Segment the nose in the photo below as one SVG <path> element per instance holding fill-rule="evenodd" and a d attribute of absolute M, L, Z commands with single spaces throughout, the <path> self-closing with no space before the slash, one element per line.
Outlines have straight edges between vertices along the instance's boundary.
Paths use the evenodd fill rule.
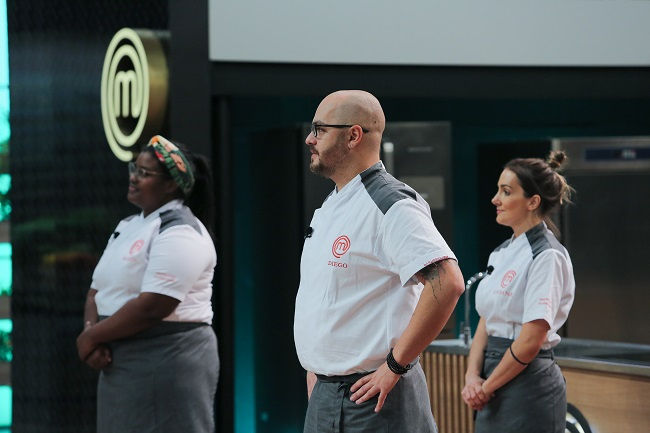
<path fill-rule="evenodd" d="M 498 193 L 496 194 L 495 194 L 491 200 L 491 203 L 496 206 L 500 203 L 499 202 Z"/>
<path fill-rule="evenodd" d="M 314 145 L 318 142 L 317 141 L 312 132 L 310 131 L 305 140 L 305 143 L 308 145 Z"/>

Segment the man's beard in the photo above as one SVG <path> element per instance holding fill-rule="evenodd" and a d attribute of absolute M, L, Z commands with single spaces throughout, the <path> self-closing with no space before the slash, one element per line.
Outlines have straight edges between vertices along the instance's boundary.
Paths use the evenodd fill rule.
<path fill-rule="evenodd" d="M 324 166 L 320 160 L 320 156 L 317 162 L 310 162 L 309 168 L 312 173 L 319 175 L 323 177 L 329 178 L 329 175 L 331 175 L 330 170 L 329 170 Z"/>
<path fill-rule="evenodd" d="M 317 162 L 310 161 L 309 167 L 311 172 L 326 178 L 330 178 L 341 164 L 341 163 L 347 156 L 347 147 L 344 141 L 337 141 L 333 147 L 324 153 L 326 160 L 323 160 L 320 153 L 317 154 L 318 160 Z"/>

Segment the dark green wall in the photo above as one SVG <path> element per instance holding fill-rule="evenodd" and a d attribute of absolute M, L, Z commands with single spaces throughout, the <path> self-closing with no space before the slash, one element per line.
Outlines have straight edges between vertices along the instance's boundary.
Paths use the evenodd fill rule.
<path fill-rule="evenodd" d="M 480 197 L 476 194 L 478 182 L 496 183 L 496 179 L 478 179 L 477 149 L 479 145 L 516 141 L 526 142 L 554 137 L 640 135 L 650 135 L 650 100 L 617 99 L 589 100 L 525 100 L 445 99 L 383 98 L 379 95 L 388 121 L 450 121 L 452 125 L 455 243 L 454 248 L 459 256 L 464 274 L 473 273 L 481 269 L 487 257 L 480 257 L 477 250 L 479 233 L 478 202 L 489 201 L 492 196 Z M 310 122 L 321 98 L 309 97 L 239 97 L 232 100 L 232 128 L 236 136 L 235 153 L 242 145 L 252 152 L 269 146 L 269 140 L 258 140 L 254 135 L 272 129 L 291 128 L 301 122 Z M 278 143 L 274 140 L 273 153 L 286 155 L 273 165 L 267 165 L 263 171 L 252 173 L 272 182 L 277 174 L 296 162 L 295 155 L 304 144 L 304 136 L 295 142 Z M 236 166 L 234 177 L 235 183 L 244 182 L 241 175 L 243 167 Z M 252 161 L 244 158 L 240 163 L 245 165 Z"/>

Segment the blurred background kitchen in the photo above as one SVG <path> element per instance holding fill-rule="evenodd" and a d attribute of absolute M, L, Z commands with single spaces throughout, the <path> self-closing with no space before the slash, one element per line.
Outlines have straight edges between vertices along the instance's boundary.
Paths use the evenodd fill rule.
<path fill-rule="evenodd" d="M 211 157 L 216 178 L 218 262 L 213 303 L 222 364 L 216 409 L 219 433 L 300 433 L 306 407 L 304 373 L 294 353 L 292 322 L 304 228 L 333 184 L 309 173 L 305 140 L 315 108 L 324 95 L 339 88 L 370 90 L 382 103 L 388 122 L 381 157 L 391 173 L 418 189 L 430 203 L 435 222 L 456 253 L 466 279 L 485 268 L 489 252 L 509 234 L 495 223 L 491 200 L 502 164 L 514 156 L 545 156 L 552 147 L 565 148 L 573 160 L 565 173 L 576 190 L 575 203 L 558 220 L 576 271 L 577 300 L 565 328 L 565 362 L 570 399 L 575 404 L 583 432 L 650 431 L 650 416 L 630 398 L 650 388 L 649 284 L 650 203 L 650 3 L 629 0 L 556 2 L 371 0 L 328 3 L 250 0 L 0 0 L 0 432 L 94 432 L 96 374 L 76 358 L 75 338 L 81 329 L 83 304 L 93 269 L 117 220 L 136 211 L 125 199 L 128 180 L 126 160 L 156 132 L 185 143 Z M 452 400 L 458 382 L 434 389 L 442 380 L 431 363 L 432 409 L 447 433 L 471 429 L 471 417 L 456 406 L 435 407 L 441 400 Z M 466 326 L 476 325 L 477 316 L 460 302 L 441 338 L 449 341 L 429 353 L 464 357 L 463 347 L 456 340 Z M 586 396 L 608 402 L 607 390 L 592 386 L 605 379 L 624 386 L 615 406 L 628 417 L 614 428 L 597 417 L 606 412 Z M 110 87 L 119 72 L 138 71 L 129 91 Z M 137 102 L 121 112 L 116 96 Z"/>

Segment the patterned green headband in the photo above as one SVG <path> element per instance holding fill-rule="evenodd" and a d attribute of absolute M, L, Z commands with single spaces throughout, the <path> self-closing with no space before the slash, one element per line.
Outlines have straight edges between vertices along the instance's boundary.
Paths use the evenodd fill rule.
<path fill-rule="evenodd" d="M 191 166 L 185 156 L 178 148 L 178 147 L 162 136 L 156 135 L 150 141 L 148 145 L 152 147 L 158 160 L 163 163 L 168 170 L 172 178 L 178 185 L 183 192 L 187 194 L 192 190 L 195 181 Z"/>

